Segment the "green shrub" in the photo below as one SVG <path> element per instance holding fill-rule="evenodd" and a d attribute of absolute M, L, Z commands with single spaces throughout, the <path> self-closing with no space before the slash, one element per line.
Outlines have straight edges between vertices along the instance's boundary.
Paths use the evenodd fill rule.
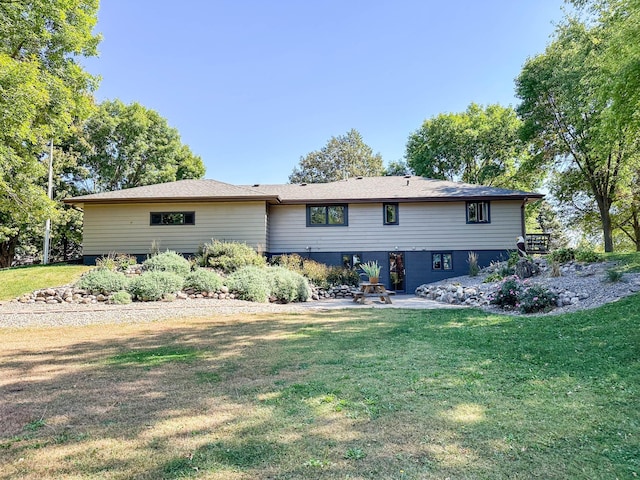
<path fill-rule="evenodd" d="M 231 291 L 237 294 L 240 299 L 251 301 L 264 303 L 268 301 L 270 293 L 270 287 L 267 269 L 249 265 L 237 270 L 227 277 L 227 285 Z"/>
<path fill-rule="evenodd" d="M 605 275 L 606 273 L 606 279 L 607 281 L 612 283 L 616 283 L 622 280 L 623 275 L 622 271 L 615 269 L 611 268 L 606 270 Z"/>
<path fill-rule="evenodd" d="M 347 268 L 341 267 L 333 266 L 328 268 L 326 280 L 329 286 L 340 285 L 344 285 L 355 286 L 359 285 L 361 278 L 357 270 L 351 268 Z"/>
<path fill-rule="evenodd" d="M 143 262 L 144 269 L 150 271 L 171 272 L 184 277 L 190 272 L 191 266 L 188 260 L 179 254 L 173 251 L 167 251 L 153 256 Z"/>
<path fill-rule="evenodd" d="M 103 268 L 98 268 L 90 271 L 83 275 L 76 284 L 77 287 L 86 290 L 94 295 L 101 294 L 105 295 L 125 289 L 130 280 L 122 273 Z"/>
<path fill-rule="evenodd" d="M 270 296 L 275 297 L 278 302 L 287 303 L 299 300 L 298 296 L 299 292 L 299 277 L 305 278 L 298 273 L 293 272 L 283 267 L 273 266 L 266 270 L 269 281 Z"/>
<path fill-rule="evenodd" d="M 122 271 L 126 271 L 129 267 L 138 264 L 137 256 L 120 253 L 116 253 L 115 259 L 117 266 L 118 270 Z"/>
<path fill-rule="evenodd" d="M 126 291 L 122 290 L 117 292 L 116 292 L 111 295 L 110 300 L 111 303 L 120 305 L 129 304 L 133 301 L 131 295 Z"/>
<path fill-rule="evenodd" d="M 358 285 L 360 277 L 356 271 L 352 269 L 346 269 L 342 267 L 330 267 L 325 264 L 306 258 L 304 258 L 297 254 L 285 254 L 272 257 L 270 264 L 282 267 L 302 275 L 315 285 L 325 288 L 334 285 L 342 284 L 353 285 Z"/>
<path fill-rule="evenodd" d="M 498 290 L 489 297 L 490 303 L 501 307 L 505 309 L 518 309 L 523 313 L 532 313 L 542 311 L 548 311 L 555 307 L 557 302 L 558 297 L 546 287 L 541 285 L 536 285 L 528 286 L 524 283 L 516 276 L 512 276 L 505 279 L 499 287 Z"/>
<path fill-rule="evenodd" d="M 303 267 L 304 259 L 300 255 L 296 254 L 285 254 L 272 257 L 270 263 L 276 266 L 280 266 L 297 273 L 303 273 Z"/>
<path fill-rule="evenodd" d="M 490 274 L 484 279 L 483 283 L 487 283 L 496 282 L 501 280 L 505 277 L 498 272 L 494 272 Z"/>
<path fill-rule="evenodd" d="M 110 253 L 109 255 L 100 257 L 95 260 L 95 264 L 98 269 L 104 269 L 108 270 L 117 271 L 118 270 L 118 266 L 115 259 L 115 255 Z"/>
<path fill-rule="evenodd" d="M 514 275 L 515 271 L 515 267 L 511 266 L 511 268 L 508 264 L 504 264 L 497 271 L 501 277 L 502 278 L 508 277 L 509 276 Z"/>
<path fill-rule="evenodd" d="M 315 285 L 322 287 L 326 287 L 329 286 L 328 279 L 329 271 L 329 267 L 325 264 L 315 261 L 311 259 L 304 259 L 302 267 L 302 274 L 311 282 Z"/>
<path fill-rule="evenodd" d="M 160 300 L 167 295 L 176 293 L 182 289 L 184 280 L 181 276 L 175 273 L 167 271 L 148 271 L 139 276 L 131 281 L 129 285 L 128 290 L 134 298 L 144 301 L 155 301 Z"/>
<path fill-rule="evenodd" d="M 518 307 L 522 313 L 533 313 L 543 311 L 547 312 L 554 308 L 557 304 L 558 296 L 542 285 L 532 285 L 520 294 L 518 300 Z"/>
<path fill-rule="evenodd" d="M 523 285 L 519 278 L 514 275 L 503 280 L 497 291 L 493 295 L 489 297 L 490 303 L 497 305 L 503 308 L 515 308 L 518 303 L 519 296 L 524 289 Z"/>
<path fill-rule="evenodd" d="M 572 248 L 561 248 L 549 253 L 549 257 L 552 262 L 565 263 L 569 262 L 575 259 L 575 250 Z"/>
<path fill-rule="evenodd" d="M 514 268 L 520 258 L 520 256 L 517 250 L 515 251 L 510 251 L 509 253 L 509 257 L 507 263 L 508 267 Z"/>
<path fill-rule="evenodd" d="M 217 292 L 223 284 L 222 278 L 215 272 L 204 269 L 197 269 L 186 276 L 184 284 L 184 289 L 192 289 L 198 292 Z"/>
<path fill-rule="evenodd" d="M 600 257 L 597 253 L 590 249 L 582 249 L 584 248 L 575 250 L 574 256 L 576 261 L 588 263 L 594 263 L 600 261 Z"/>
<path fill-rule="evenodd" d="M 224 242 L 217 240 L 213 240 L 212 242 L 201 246 L 197 257 L 203 262 L 201 266 L 209 266 L 227 273 L 231 273 L 245 266 L 262 266 L 266 265 L 266 261 L 264 257 L 247 244 L 236 242 Z"/>
<path fill-rule="evenodd" d="M 297 301 L 305 302 L 311 298 L 312 291 L 309 282 L 307 278 L 302 275 L 298 275 L 296 278 L 297 282 Z"/>

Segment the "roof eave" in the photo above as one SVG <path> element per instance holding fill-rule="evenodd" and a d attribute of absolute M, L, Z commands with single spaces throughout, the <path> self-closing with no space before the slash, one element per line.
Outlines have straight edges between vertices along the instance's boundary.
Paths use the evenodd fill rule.
<path fill-rule="evenodd" d="M 142 203 L 178 203 L 201 202 L 215 202 L 256 201 L 265 201 L 269 203 L 280 203 L 280 198 L 277 196 L 237 196 L 215 197 L 208 196 L 190 197 L 151 197 L 129 198 L 100 198 L 96 199 L 84 198 L 74 198 L 64 199 L 63 203 L 70 205 L 97 204 L 119 204 Z"/>
<path fill-rule="evenodd" d="M 477 201 L 475 200 L 491 200 L 534 201 L 545 197 L 543 194 L 532 193 L 528 194 L 508 195 L 480 195 L 458 196 L 454 197 L 450 196 L 446 197 L 437 196 L 423 197 L 391 197 L 369 198 L 351 198 L 347 199 L 343 198 L 302 199 L 282 199 L 279 204 L 316 204 L 339 203 L 349 203 L 353 204 L 360 203 L 411 203 L 444 202 Z"/>

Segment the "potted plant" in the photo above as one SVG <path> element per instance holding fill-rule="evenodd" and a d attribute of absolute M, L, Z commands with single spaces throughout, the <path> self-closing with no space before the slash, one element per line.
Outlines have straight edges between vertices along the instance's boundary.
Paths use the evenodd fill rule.
<path fill-rule="evenodd" d="M 360 264 L 360 267 L 365 274 L 369 277 L 369 283 L 379 283 L 379 276 L 381 269 L 377 261 L 370 261 L 365 263 Z"/>

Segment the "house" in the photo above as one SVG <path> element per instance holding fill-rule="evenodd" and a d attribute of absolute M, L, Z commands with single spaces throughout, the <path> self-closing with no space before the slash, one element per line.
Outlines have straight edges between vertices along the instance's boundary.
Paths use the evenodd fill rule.
<path fill-rule="evenodd" d="M 197 252 L 200 245 L 213 239 L 244 242 L 270 256 L 292 252 L 331 265 L 353 266 L 360 262 L 375 260 L 382 265 L 381 281 L 394 290 L 411 292 L 421 284 L 468 273 L 468 252 L 477 252 L 481 266 L 504 257 L 514 248 L 516 236 L 525 235 L 524 208 L 527 202 L 543 198 L 541 194 L 429 179 L 417 176 L 388 176 L 384 177 L 359 177 L 322 184 L 247 185 L 239 186 L 211 180 L 186 180 L 76 197 L 64 201 L 84 210 L 83 256 L 86 264 L 93 264 L 97 258 L 110 252 L 126 253 L 145 258 L 154 242 L 163 250 L 170 249 L 188 256 Z"/>

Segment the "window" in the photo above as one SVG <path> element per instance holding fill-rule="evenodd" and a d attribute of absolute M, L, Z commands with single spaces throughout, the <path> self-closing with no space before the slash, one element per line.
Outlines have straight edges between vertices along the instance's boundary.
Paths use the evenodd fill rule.
<path fill-rule="evenodd" d="M 348 210 L 347 205 L 341 204 L 335 205 L 307 205 L 307 226 L 348 226 Z"/>
<path fill-rule="evenodd" d="M 342 266 L 345 268 L 356 268 L 361 264 L 362 255 L 358 253 L 343 253 L 342 256 Z"/>
<path fill-rule="evenodd" d="M 490 213 L 489 202 L 481 201 L 471 201 L 466 203 L 467 219 L 467 223 L 490 223 Z"/>
<path fill-rule="evenodd" d="M 383 206 L 383 221 L 384 225 L 399 225 L 398 212 L 398 203 L 384 203 Z"/>
<path fill-rule="evenodd" d="M 439 252 L 432 254 L 432 270 L 437 270 L 441 271 L 448 270 L 453 270 L 452 263 L 452 253 L 447 253 Z"/>
<path fill-rule="evenodd" d="M 195 225 L 195 212 L 150 212 L 150 225 Z"/>

